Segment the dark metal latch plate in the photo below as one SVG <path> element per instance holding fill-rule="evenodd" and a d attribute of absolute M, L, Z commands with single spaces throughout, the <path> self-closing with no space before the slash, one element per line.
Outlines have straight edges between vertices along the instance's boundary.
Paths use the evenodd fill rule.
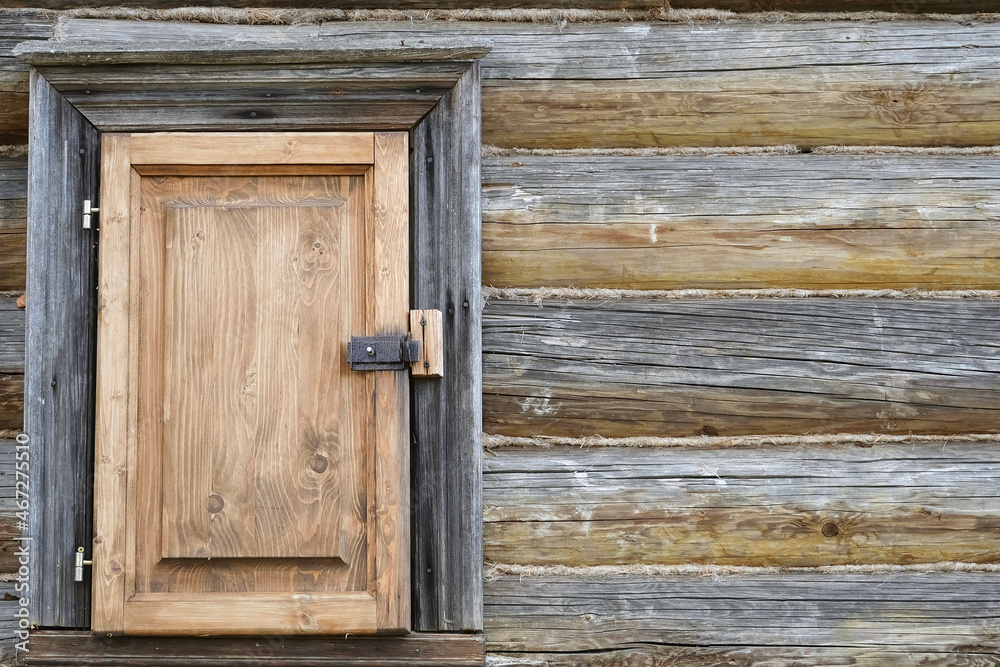
<path fill-rule="evenodd" d="M 420 342 L 411 340 L 406 336 L 390 336 L 356 337 L 351 336 L 348 347 L 348 360 L 352 371 L 405 370 L 411 363 L 420 360 Z"/>

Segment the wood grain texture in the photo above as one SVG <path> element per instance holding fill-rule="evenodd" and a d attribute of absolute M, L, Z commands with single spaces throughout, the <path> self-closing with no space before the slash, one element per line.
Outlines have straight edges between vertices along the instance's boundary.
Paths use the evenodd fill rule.
<path fill-rule="evenodd" d="M 352 185 L 350 177 L 285 177 L 176 178 L 144 180 L 145 210 L 152 212 L 145 224 L 165 240 L 164 303 L 159 305 L 175 315 L 164 318 L 164 483 L 162 554 L 164 558 L 282 557 L 339 557 L 347 563 L 354 562 L 341 548 L 364 540 L 364 513 L 345 523 L 341 516 L 351 509 L 339 489 L 349 488 L 354 434 L 340 426 L 342 416 L 365 407 L 361 395 L 353 396 L 342 375 L 341 342 L 350 336 L 349 320 L 342 317 L 341 283 L 350 280 L 351 228 L 364 225 L 362 183 Z M 259 199 L 270 204 L 265 207 L 252 206 Z"/>
<path fill-rule="evenodd" d="M 16 306 L 16 299 L 12 297 L 0 298 L 0 373 L 23 374 L 25 362 L 25 329 L 26 315 L 25 310 Z"/>
<path fill-rule="evenodd" d="M 484 459 L 484 555 L 487 560 L 528 565 L 596 565 L 709 563 L 723 565 L 809 567 L 829 565 L 1000 561 L 1000 499 L 982 491 L 996 487 L 1000 457 L 994 444 L 961 442 L 960 437 L 930 443 L 852 447 L 804 445 L 795 447 L 687 451 L 675 449 L 502 450 Z"/>
<path fill-rule="evenodd" d="M 130 136 L 104 133 L 101 140 L 101 261 L 99 266 L 96 383 L 96 411 L 94 477 L 94 522 L 92 582 L 93 606 L 91 617 L 80 620 L 97 632 L 121 633 L 124 629 L 124 604 L 126 592 L 126 578 L 134 578 L 134 573 L 128 571 L 132 559 L 126 543 L 127 527 L 131 525 L 126 516 L 129 452 L 135 448 L 134 405 L 130 414 L 129 396 L 136 390 L 130 382 L 134 375 L 134 349 L 137 345 L 134 335 L 131 313 L 139 297 L 137 281 L 133 279 L 133 235 L 130 226 L 132 211 L 132 171 L 129 164 Z"/>
<path fill-rule="evenodd" d="M 638 289 L 729 288 L 792 288 L 815 289 L 865 288 L 994 289 L 1000 286 L 998 230 L 1000 223 L 1000 182 L 994 177 L 999 161 L 993 157 L 755 155 L 696 157 L 518 157 L 487 160 L 483 169 L 483 280 L 486 285 L 527 287 L 562 286 Z"/>
<path fill-rule="evenodd" d="M 412 382 L 413 532 L 412 574 L 414 591 L 413 630 L 472 631 L 482 629 L 482 521 L 481 476 L 482 392 L 480 238 L 480 146 L 479 65 L 473 64 L 455 87 L 412 132 L 412 147 L 411 308 L 443 311 L 444 377 Z"/>
<path fill-rule="evenodd" d="M 796 144 L 803 147 L 831 144 L 950 145 L 994 144 L 1000 133 L 1000 104 L 996 103 L 997 69 L 993 52 L 1000 47 L 1000 29 L 994 24 L 909 21 L 897 23 L 742 23 L 701 25 L 632 23 L 550 25 L 444 22 L 432 25 L 392 23 L 382 37 L 398 36 L 401 40 L 463 35 L 492 40 L 493 51 L 483 59 L 483 141 L 499 146 L 537 148 L 755 145 Z M 146 26 L 132 33 L 135 39 L 217 42 L 222 39 L 273 34 L 246 27 L 227 32 L 228 27 Z M 328 23 L 319 28 L 292 28 L 284 33 L 290 40 L 370 35 L 372 26 Z M 115 35 L 115 26 L 71 20 L 65 24 L 67 43 Z"/>
<path fill-rule="evenodd" d="M 133 164 L 168 165 L 237 165 L 260 164 L 272 165 L 353 164 L 369 164 L 373 162 L 373 135 L 369 132 L 334 133 L 205 133 L 195 136 L 189 134 L 155 133 L 136 135 L 133 139 L 130 159 Z M 233 152 L 233 144 L 242 146 L 238 153 Z"/>
<path fill-rule="evenodd" d="M 998 657 L 994 649 L 971 646 L 968 650 L 937 650 L 933 647 L 890 646 L 884 647 L 740 646 L 678 646 L 651 644 L 576 653 L 529 652 L 507 653 L 490 653 L 492 658 L 522 661 L 517 664 L 553 667 L 644 667 L 666 665 L 682 665 L 689 667 L 878 667 L 891 664 L 903 667 L 950 667 L 957 665 L 972 667 L 995 667 L 998 663 Z"/>
<path fill-rule="evenodd" d="M 484 651 L 482 636 L 422 633 L 405 637 L 352 638 L 334 637 L 313 638 L 297 637 L 234 638 L 107 638 L 84 632 L 60 631 L 37 631 L 32 633 L 31 649 L 26 664 L 87 666 L 113 663 L 121 667 L 145 666 L 176 667 L 191 665 L 211 665 L 215 667 L 243 667 L 265 663 L 279 667 L 351 667 L 363 665 L 381 667 L 475 667 L 483 665 Z"/>
<path fill-rule="evenodd" d="M 27 177 L 27 157 L 6 158 L 0 157 L 0 290 L 13 290 L 24 289 L 26 283 L 25 266 L 26 257 Z"/>
<path fill-rule="evenodd" d="M 412 377 L 442 377 L 444 369 L 443 324 L 443 313 L 438 309 L 410 310 L 409 330 L 412 339 L 420 343 L 420 359 L 410 365 L 410 370 Z"/>
<path fill-rule="evenodd" d="M 620 24 L 555 26 L 487 23 L 391 24 L 392 32 L 379 34 L 386 39 L 488 38 L 495 48 L 484 60 L 483 140 L 501 146 L 572 148 L 585 146 L 764 145 L 795 143 L 801 146 L 850 143 L 925 145 L 994 144 L 1000 123 L 994 92 L 997 71 L 990 54 L 998 45 L 996 24 L 956 24 L 914 21 L 877 24 L 840 23 L 726 24 L 709 29 L 681 24 Z M 319 28 L 159 25 L 127 25 L 136 43 L 164 42 L 214 44 L 243 37 L 273 39 L 277 32 L 305 42 L 347 35 L 373 35 L 370 25 L 328 23 Z M 204 111 L 170 118 L 146 114 L 163 128 L 188 129 L 226 120 L 235 124 L 233 129 L 306 128 L 309 112 L 273 99 L 253 107 L 237 103 L 227 112 Z M 120 23 L 73 20 L 66 23 L 67 40 L 123 38 Z M 135 129 L 135 114 L 116 102 L 110 99 L 95 122 L 111 129 Z M 392 127 L 407 127 L 404 116 L 396 115 Z M 784 45 L 780 56 L 771 48 L 776 42 Z M 394 114 L 387 105 L 376 118 Z M 340 122 L 363 123 L 362 116 Z"/>
<path fill-rule="evenodd" d="M 408 372 L 376 371 L 371 401 L 374 405 L 374 508 L 375 532 L 372 542 L 374 553 L 374 583 L 377 606 L 378 628 L 409 631 L 411 622 L 410 603 L 410 554 L 409 441 L 410 405 Z M 378 335 L 406 335 L 409 323 L 409 143 L 407 133 L 376 133 L 374 137 L 374 157 L 372 202 L 370 218 L 372 243 L 369 258 L 369 331 Z"/>
<path fill-rule="evenodd" d="M 30 532 L 37 547 L 31 573 L 31 620 L 37 625 L 83 627 L 89 620 L 89 587 L 72 582 L 71 576 L 74 550 L 91 542 L 92 475 L 94 420 L 94 385 L 97 308 L 97 267 L 93 232 L 80 229 L 82 199 L 97 200 L 98 134 L 43 78 L 32 75 L 32 141 L 29 154 L 29 205 L 27 251 L 27 291 L 31 294 L 26 317 L 26 375 L 24 424 L 31 441 L 33 487 Z"/>
<path fill-rule="evenodd" d="M 884 650 L 888 647 L 906 647 L 923 651 L 997 653 L 996 632 L 1000 603 L 994 591 L 997 574 L 971 573 L 925 575 L 908 573 L 866 575 L 788 573 L 714 578 L 694 576 L 586 576 L 502 577 L 486 584 L 484 597 L 487 651 L 526 651 L 591 652 L 640 644 L 692 646 L 772 646 L 853 647 Z"/>
<path fill-rule="evenodd" d="M 506 435 L 548 435 L 659 436 L 869 432 L 944 434 L 999 431 L 994 330 L 1000 306 L 992 301 L 931 300 L 925 301 L 830 299 L 811 298 L 703 301 L 544 302 L 537 304 L 490 302 L 483 317 L 485 430 Z"/>

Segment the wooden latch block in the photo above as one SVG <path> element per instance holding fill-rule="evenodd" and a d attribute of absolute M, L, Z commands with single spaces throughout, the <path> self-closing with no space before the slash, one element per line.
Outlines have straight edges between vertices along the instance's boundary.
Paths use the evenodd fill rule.
<path fill-rule="evenodd" d="M 443 313 L 439 310 L 410 310 L 410 331 L 411 339 L 421 343 L 421 352 L 420 359 L 411 365 L 411 372 L 413 376 L 422 377 L 443 377 L 444 364 L 443 353 Z"/>

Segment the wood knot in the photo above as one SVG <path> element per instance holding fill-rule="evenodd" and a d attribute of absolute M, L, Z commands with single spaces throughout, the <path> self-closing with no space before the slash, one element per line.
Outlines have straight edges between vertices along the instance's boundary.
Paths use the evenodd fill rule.
<path fill-rule="evenodd" d="M 310 468 L 317 473 L 323 473 L 329 466 L 328 460 L 324 455 L 316 454 L 310 459 Z"/>
<path fill-rule="evenodd" d="M 826 537 L 834 537 L 838 535 L 840 531 L 838 527 L 834 522 L 828 522 L 823 525 L 821 530 L 822 534 Z"/>
<path fill-rule="evenodd" d="M 223 498 L 216 494 L 211 494 L 207 500 L 207 511 L 214 514 L 222 511 L 225 505 Z"/>
<path fill-rule="evenodd" d="M 699 432 L 700 435 L 713 436 L 718 436 L 719 434 L 718 430 L 716 427 L 709 425 L 704 425 Z"/>

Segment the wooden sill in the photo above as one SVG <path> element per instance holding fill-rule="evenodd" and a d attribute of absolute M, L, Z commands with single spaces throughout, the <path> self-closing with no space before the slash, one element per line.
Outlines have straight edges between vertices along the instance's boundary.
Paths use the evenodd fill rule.
<path fill-rule="evenodd" d="M 404 667 L 415 666 L 468 667 L 484 665 L 484 645 L 482 635 L 431 633 L 414 633 L 404 637 L 166 637 L 109 637 L 84 631 L 38 630 L 32 632 L 25 665 L 117 666 L 151 666 L 174 667 L 205 665 L 216 667 L 240 667 L 265 664 L 271 667 L 343 667 L 363 665 L 367 667 Z"/>

